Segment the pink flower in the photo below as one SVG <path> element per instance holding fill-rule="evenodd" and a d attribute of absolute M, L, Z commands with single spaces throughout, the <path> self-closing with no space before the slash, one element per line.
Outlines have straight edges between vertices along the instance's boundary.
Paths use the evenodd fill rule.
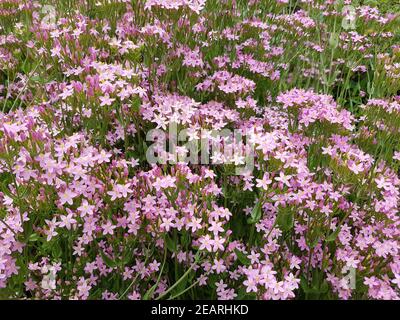
<path fill-rule="evenodd" d="M 212 251 L 212 244 L 211 239 L 209 235 L 205 235 L 199 239 L 200 245 L 199 250 L 203 250 L 205 249 L 210 252 Z"/>
<path fill-rule="evenodd" d="M 263 177 L 263 179 L 256 179 L 257 183 L 257 185 L 255 185 L 259 188 L 263 188 L 266 192 L 268 188 L 268 187 L 272 182 L 273 181 L 269 179 L 269 174 L 267 173 L 265 173 Z"/>
<path fill-rule="evenodd" d="M 114 226 L 110 220 L 107 220 L 107 222 L 101 226 L 103 231 L 103 235 L 108 235 L 106 234 L 113 235 L 114 233 L 114 228 L 115 230 L 116 226 Z"/>
<path fill-rule="evenodd" d="M 82 218 L 83 217 L 87 215 L 92 215 L 94 212 L 95 207 L 94 205 L 90 205 L 86 199 L 85 198 L 82 202 L 81 206 L 77 209 L 81 214 Z"/>
<path fill-rule="evenodd" d="M 287 175 L 287 176 L 282 172 L 280 172 L 279 175 L 279 177 L 275 177 L 275 180 L 284 184 L 288 187 L 291 187 L 290 183 L 290 179 L 293 177 L 291 175 Z"/>
<path fill-rule="evenodd" d="M 71 210 L 67 209 L 68 214 L 66 215 L 61 215 L 60 218 L 61 221 L 59 222 L 58 227 L 64 227 L 68 230 L 71 230 L 72 226 L 78 222 L 73 218 L 74 213 Z"/>
<path fill-rule="evenodd" d="M 73 199 L 78 195 L 76 193 L 71 191 L 72 190 L 66 189 L 64 193 L 59 194 L 61 205 L 65 205 L 63 204 L 68 203 L 70 205 L 74 204 L 73 203 Z"/>
<path fill-rule="evenodd" d="M 100 106 L 109 106 L 116 100 L 114 99 L 109 97 L 109 95 L 105 95 L 100 97 L 100 102 L 101 100 Z"/>

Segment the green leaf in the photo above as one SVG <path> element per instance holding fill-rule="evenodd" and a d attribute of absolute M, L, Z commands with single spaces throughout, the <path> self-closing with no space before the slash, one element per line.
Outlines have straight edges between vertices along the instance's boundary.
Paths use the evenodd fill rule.
<path fill-rule="evenodd" d="M 177 247 L 175 242 L 171 237 L 167 235 L 165 239 L 165 240 L 168 250 L 172 252 L 173 253 L 177 251 Z"/>
<path fill-rule="evenodd" d="M 325 279 L 321 285 L 320 290 L 321 293 L 327 293 L 329 289 L 329 285 Z"/>
<path fill-rule="evenodd" d="M 310 289 L 308 284 L 307 283 L 307 282 L 306 278 L 302 276 L 300 282 L 300 286 L 305 293 L 310 293 Z"/>
<path fill-rule="evenodd" d="M 257 223 L 260 219 L 262 215 L 262 207 L 261 200 L 258 200 L 257 204 L 254 207 L 251 213 L 251 215 L 248 221 L 249 224 L 253 224 Z"/>
<path fill-rule="evenodd" d="M 29 236 L 28 241 L 31 242 L 35 242 L 39 240 L 40 238 L 40 237 L 37 233 L 33 233 Z"/>
<path fill-rule="evenodd" d="M 129 263 L 133 256 L 133 251 L 131 250 L 129 250 L 126 252 L 125 253 L 123 261 L 122 260 L 123 265 L 127 265 Z"/>
<path fill-rule="evenodd" d="M 145 156 L 148 149 L 148 147 L 145 141 L 143 141 L 142 144 L 143 152 Z"/>
<path fill-rule="evenodd" d="M 244 265 L 249 266 L 251 262 L 249 258 L 242 252 L 237 249 L 235 249 L 235 252 L 237 256 L 239 261 Z"/>
<path fill-rule="evenodd" d="M 194 273 L 195 272 L 192 272 L 182 280 L 174 290 L 174 295 L 177 294 L 178 294 L 186 289 L 187 285 L 187 284 L 189 280 L 190 275 Z"/>
<path fill-rule="evenodd" d="M 132 108 L 135 112 L 139 112 L 141 104 L 141 101 L 139 97 L 135 96 L 133 99 L 132 104 Z"/>
<path fill-rule="evenodd" d="M 157 284 L 153 285 L 145 294 L 144 293 L 143 300 L 149 300 L 152 296 L 157 286 Z"/>
<path fill-rule="evenodd" d="M 319 234 L 313 234 L 307 237 L 306 238 L 306 242 L 307 246 L 311 249 L 316 247 L 319 242 L 320 238 L 318 235 Z"/>
<path fill-rule="evenodd" d="M 238 291 L 238 297 L 237 295 L 236 300 L 256 300 L 257 296 L 255 292 L 246 293 L 246 289 L 242 288 L 239 288 Z"/>
<path fill-rule="evenodd" d="M 117 266 L 117 262 L 113 260 L 104 253 L 105 252 L 100 251 L 101 256 L 104 262 L 108 267 L 113 268 Z"/>
<path fill-rule="evenodd" d="M 59 243 L 57 242 L 56 241 L 52 247 L 52 254 L 54 258 L 60 258 L 62 255 L 62 249 Z"/>
<path fill-rule="evenodd" d="M 309 298 L 317 298 L 321 291 L 318 285 L 314 284 L 311 286 L 310 284 L 309 286 L 305 277 L 302 277 L 300 281 L 300 285 L 303 291 L 308 295 L 313 295 Z"/>
<path fill-rule="evenodd" d="M 279 212 L 277 218 L 277 224 L 283 232 L 284 231 L 288 231 L 293 228 L 294 224 L 294 220 L 293 213 L 292 211 L 282 210 L 280 211 Z"/>
<path fill-rule="evenodd" d="M 341 227 L 337 227 L 339 228 L 336 228 L 336 230 L 326 237 L 325 241 L 328 242 L 330 242 L 335 241 L 335 240 L 337 237 L 341 229 Z"/>
<path fill-rule="evenodd" d="M 31 78 L 32 83 L 33 82 L 35 82 L 43 84 L 46 83 L 46 80 L 37 75 L 33 76 Z"/>

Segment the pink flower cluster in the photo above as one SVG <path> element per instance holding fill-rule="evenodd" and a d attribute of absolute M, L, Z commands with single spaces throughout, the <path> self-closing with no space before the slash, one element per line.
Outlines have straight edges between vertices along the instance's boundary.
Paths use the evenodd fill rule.
<path fill-rule="evenodd" d="M 130 1 L 100 2 L 88 12 L 85 0 L 74 3 L 77 14 L 73 19 L 56 3 L 58 17 L 54 23 L 46 23 L 37 1 L 9 1 L 9 9 L 0 8 L 0 16 L 11 20 L 0 37 L 0 246 L 0 298 L 57 299 L 281 299 L 400 299 L 400 99 L 397 95 L 398 46 L 391 28 L 397 20 L 371 7 L 357 5 L 355 30 L 338 29 L 343 13 L 336 1 L 300 1 L 295 9 L 286 1 L 264 1 L 146 0 L 134 6 Z M 183 160 L 187 155 L 199 157 L 199 150 L 180 143 L 175 150 L 163 149 L 171 127 L 187 132 L 187 140 L 197 145 L 208 138 L 207 152 L 217 145 L 218 149 L 207 163 L 191 163 Z M 155 144 L 160 163 L 149 162 L 148 152 Z M 250 154 L 253 166 L 237 172 Z M 244 134 L 246 142 L 234 140 L 232 132 Z M 214 132 L 229 131 L 229 136 L 214 136 Z M 153 132 L 166 134 L 162 139 Z"/>

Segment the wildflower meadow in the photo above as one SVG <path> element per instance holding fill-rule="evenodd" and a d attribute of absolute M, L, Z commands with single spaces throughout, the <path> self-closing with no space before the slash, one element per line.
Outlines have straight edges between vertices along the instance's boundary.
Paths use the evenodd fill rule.
<path fill-rule="evenodd" d="M 386 0 L 61 0 L 0 0 L 0 299 L 67 300 L 203 300 L 400 300 L 400 2 Z"/>

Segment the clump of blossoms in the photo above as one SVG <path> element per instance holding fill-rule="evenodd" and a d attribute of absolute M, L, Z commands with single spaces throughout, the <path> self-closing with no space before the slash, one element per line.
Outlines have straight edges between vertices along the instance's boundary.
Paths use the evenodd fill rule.
<path fill-rule="evenodd" d="M 346 21 L 345 4 L 334 1 L 299 1 L 295 8 L 287 1 L 262 1 L 150 0 L 134 3 L 124 0 L 91 5 L 85 0 L 70 4 L 78 14 L 72 18 L 58 2 L 53 3 L 56 16 L 45 16 L 41 10 L 42 1 L 7 1 L 0 5 L 1 30 L 0 47 L 0 298 L 45 299 L 267 299 L 400 299 L 400 147 L 399 48 L 395 35 L 398 18 L 368 6 L 355 6 L 354 21 Z"/>

